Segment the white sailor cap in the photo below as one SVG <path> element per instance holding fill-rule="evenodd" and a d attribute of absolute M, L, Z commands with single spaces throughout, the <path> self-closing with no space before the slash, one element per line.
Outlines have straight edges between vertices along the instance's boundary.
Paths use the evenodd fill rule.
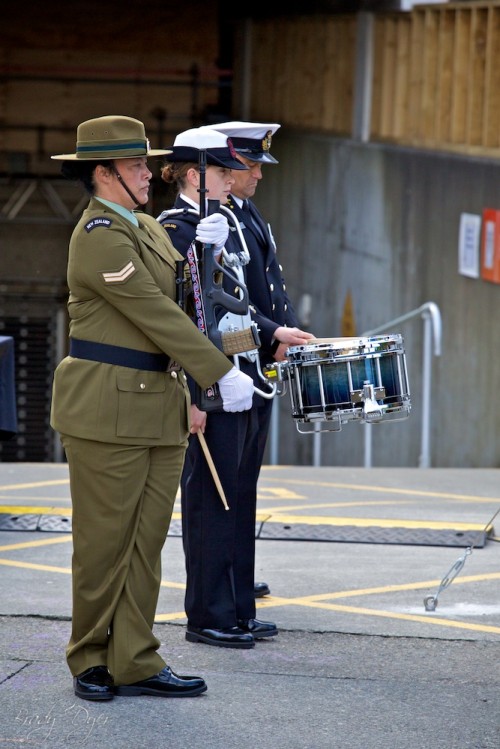
<path fill-rule="evenodd" d="M 210 128 L 224 134 L 230 138 L 235 149 L 238 153 L 252 161 L 264 163 L 279 163 L 269 152 L 273 135 L 281 126 L 275 123 L 262 123 L 238 121 L 220 123 L 211 124 Z"/>
<path fill-rule="evenodd" d="M 199 162 L 200 151 L 206 151 L 206 163 L 230 169 L 248 169 L 238 159 L 230 139 L 225 135 L 208 127 L 204 126 L 197 128 L 193 128 L 182 132 L 177 135 L 166 160 L 170 162 Z"/>

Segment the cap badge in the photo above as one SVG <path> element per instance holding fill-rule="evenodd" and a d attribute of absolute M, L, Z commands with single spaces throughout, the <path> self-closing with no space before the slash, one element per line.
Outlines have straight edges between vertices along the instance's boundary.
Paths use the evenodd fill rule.
<path fill-rule="evenodd" d="M 237 159 L 237 154 L 233 145 L 233 143 L 231 139 L 229 138 L 227 138 L 227 146 L 229 149 L 231 156 L 235 159 Z"/>
<path fill-rule="evenodd" d="M 272 139 L 272 132 L 270 129 L 266 134 L 262 141 L 262 150 L 266 152 L 270 150 Z"/>

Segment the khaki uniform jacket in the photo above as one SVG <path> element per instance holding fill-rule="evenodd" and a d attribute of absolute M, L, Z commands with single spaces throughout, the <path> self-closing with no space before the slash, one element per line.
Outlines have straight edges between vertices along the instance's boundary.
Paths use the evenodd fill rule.
<path fill-rule="evenodd" d="M 207 388 L 232 368 L 232 363 L 197 328 L 175 301 L 175 261 L 183 258 L 174 248 L 166 232 L 153 217 L 138 211 L 139 228 L 93 197 L 73 233 L 69 248 L 68 269 L 70 336 L 87 341 L 109 344 L 152 353 L 165 353 L 187 371 L 202 388 Z M 51 415 L 51 425 L 56 431 L 81 438 L 120 444 L 149 445 L 184 445 L 188 435 L 189 394 L 184 373 L 145 371 L 67 356 L 55 369 Z"/>

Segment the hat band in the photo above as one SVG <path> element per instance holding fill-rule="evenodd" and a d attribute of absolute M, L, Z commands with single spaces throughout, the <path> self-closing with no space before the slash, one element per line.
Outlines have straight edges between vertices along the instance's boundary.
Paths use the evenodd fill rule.
<path fill-rule="evenodd" d="M 148 141 L 140 141 L 136 142 L 131 142 L 126 144 L 122 143 L 118 144 L 106 144 L 98 145 L 94 144 L 90 145 L 78 145 L 77 143 L 76 152 L 77 156 L 80 154 L 84 155 L 93 154 L 100 155 L 111 152 L 117 154 L 120 152 L 127 152 L 133 150 L 142 150 L 146 156 L 148 152 Z"/>

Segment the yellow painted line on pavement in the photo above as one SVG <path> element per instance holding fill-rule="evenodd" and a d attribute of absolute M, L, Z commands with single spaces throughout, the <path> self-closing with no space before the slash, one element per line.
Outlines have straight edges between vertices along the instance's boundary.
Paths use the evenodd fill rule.
<path fill-rule="evenodd" d="M 399 507 L 403 505 L 412 505 L 414 504 L 406 500 L 371 501 L 333 502 L 327 500 L 315 503 L 308 502 L 302 505 L 296 504 L 288 506 L 284 505 L 279 505 L 275 507 L 266 508 L 268 512 L 283 512 L 291 510 L 304 510 L 322 508 L 364 507 L 368 507 L 395 506 Z M 274 501 L 278 498 L 273 497 Z"/>
<path fill-rule="evenodd" d="M 167 581 L 161 581 L 161 586 L 164 587 L 175 589 L 185 590 L 187 584 L 183 583 L 179 583 Z"/>
<path fill-rule="evenodd" d="M 183 610 L 178 612 L 167 614 L 159 614 L 155 615 L 154 621 L 159 623 L 160 622 L 164 622 L 180 620 L 186 620 L 186 614 Z"/>
<path fill-rule="evenodd" d="M 71 568 L 64 568 L 46 565 L 17 561 L 2 559 L 0 559 L 0 565 L 8 566 L 12 567 L 42 571 L 47 571 L 67 574 L 71 574 Z"/>
<path fill-rule="evenodd" d="M 42 481 L 26 483 L 18 483 L 12 484 L 0 485 L 0 491 L 4 491 L 31 488 L 38 488 L 48 486 L 69 485 L 69 477 L 64 479 L 59 479 L 47 481 Z"/>
<path fill-rule="evenodd" d="M 72 536 L 68 535 L 60 536 L 36 541 L 30 541 L 0 546 L 0 551 L 8 551 L 45 546 L 61 543 L 70 543 L 72 540 Z"/>
<path fill-rule="evenodd" d="M 417 615 L 349 606 L 316 602 L 310 602 L 294 599 L 293 604 L 298 605 L 315 608 L 320 608 L 333 611 L 378 617 L 436 625 L 477 632 L 491 633 L 500 635 L 500 627 L 490 625 L 476 624 L 442 618 L 431 615 Z"/>
<path fill-rule="evenodd" d="M 72 508 L 68 508 L 56 506 L 40 506 L 5 505 L 3 506 L 0 505 L 0 514 L 16 515 L 31 514 L 57 515 L 72 516 Z M 181 519 L 181 512 L 172 512 L 172 519 Z"/>
<path fill-rule="evenodd" d="M 10 505 L 0 506 L 0 514 L 19 515 L 27 514 L 46 515 L 57 515 L 72 516 L 72 509 L 70 508 L 51 506 L 44 506 L 40 507 L 36 506 Z"/>
<path fill-rule="evenodd" d="M 39 495 L 19 495 L 11 493 L 0 493 L 0 499 L 3 503 L 14 502 L 20 502 L 21 500 L 27 503 L 38 502 L 62 502 L 66 504 L 70 503 L 71 499 L 69 495 L 66 497 L 57 497 L 45 495 L 37 496 Z"/>
<path fill-rule="evenodd" d="M 372 595 L 424 589 L 429 588 L 436 588 L 442 580 L 436 579 L 435 580 L 419 581 L 414 583 L 398 584 L 368 588 L 361 588 L 327 593 L 300 597 L 300 601 L 305 601 L 313 603 L 327 600 Z M 488 573 L 458 577 L 453 580 L 453 585 L 496 580 L 500 580 L 500 572 Z M 271 599 L 275 601 L 274 597 L 267 596 L 261 601 L 266 602 Z M 293 600 L 284 598 L 283 601 L 288 601 Z"/>
<path fill-rule="evenodd" d="M 264 472 L 261 479 L 262 482 L 269 481 L 284 483 L 291 483 L 295 485 L 302 485 L 328 487 L 358 491 L 369 491 L 378 493 L 382 492 L 391 494 L 400 494 L 414 496 L 448 498 L 462 500 L 470 500 L 486 502 L 495 502 L 500 503 L 500 497 L 490 497 L 442 492 L 438 492 L 397 488 L 391 487 L 383 487 L 371 485 L 362 485 L 334 482 L 325 482 L 313 480 L 287 479 L 282 477 L 276 478 L 266 476 Z"/>

